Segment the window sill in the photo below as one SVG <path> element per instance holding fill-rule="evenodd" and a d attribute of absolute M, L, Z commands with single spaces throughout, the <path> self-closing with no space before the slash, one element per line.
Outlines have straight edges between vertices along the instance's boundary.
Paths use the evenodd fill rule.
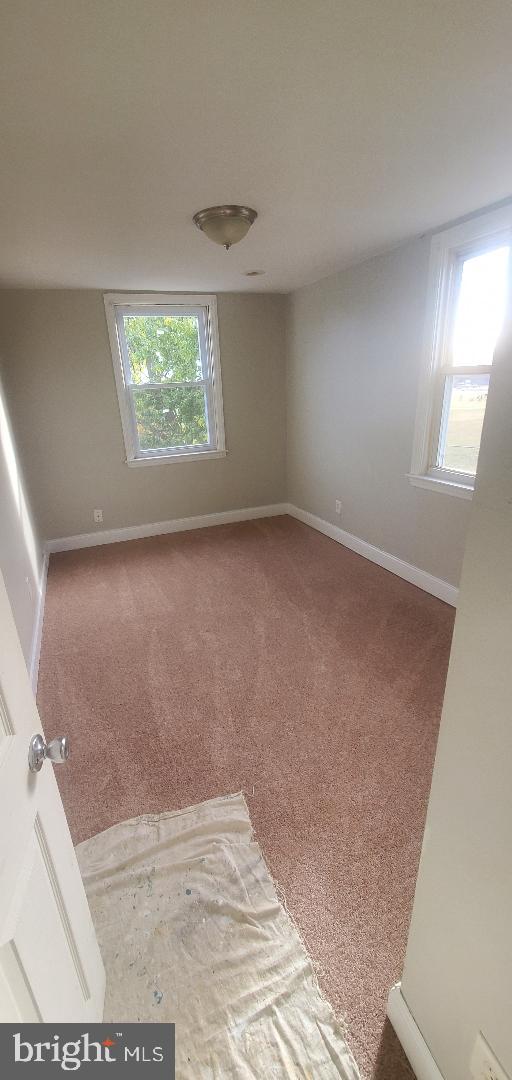
<path fill-rule="evenodd" d="M 160 465 L 172 463 L 182 463 L 188 461 L 196 461 L 206 459 L 213 459 L 224 458 L 227 454 L 227 450 L 208 450 L 190 453 L 161 455 L 150 455 L 143 457 L 126 460 L 126 464 L 131 468 L 136 467 L 144 467 L 152 465 Z"/>
<path fill-rule="evenodd" d="M 469 500 L 473 498 L 474 488 L 468 485 L 434 477 L 428 475 L 406 474 L 409 481 L 412 485 Z"/>

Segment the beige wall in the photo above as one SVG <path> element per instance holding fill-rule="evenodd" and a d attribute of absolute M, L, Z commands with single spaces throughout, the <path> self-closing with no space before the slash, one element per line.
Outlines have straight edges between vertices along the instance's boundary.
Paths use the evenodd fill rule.
<path fill-rule="evenodd" d="M 289 298 L 287 399 L 288 405 L 288 499 L 294 504 L 401 558 L 453 584 L 458 584 L 470 504 L 459 498 L 412 487 L 405 476 L 410 469 L 425 314 L 430 239 L 425 238 L 299 290 Z M 342 518 L 335 515 L 335 499 L 342 501 Z"/>
<path fill-rule="evenodd" d="M 34 526 L 2 383 L 0 378 L 0 570 L 4 579 L 26 662 L 30 666 L 33 633 L 38 607 L 42 562 L 41 545 Z"/>
<path fill-rule="evenodd" d="M 511 853 L 512 825 L 512 334 L 495 361 L 485 421 L 476 493 L 471 514 L 442 720 L 402 986 L 403 996 L 438 1065 L 445 1080 L 467 1080 L 472 1046 L 480 1029 L 508 1074 L 512 1077 L 512 872 Z"/>
<path fill-rule="evenodd" d="M 127 468 L 102 296 L 100 291 L 6 291 L 0 293 L 1 338 L 7 355 L 6 388 L 19 436 L 20 448 L 39 529 L 44 539 L 94 531 L 92 512 L 96 506 L 104 511 L 103 530 L 281 501 L 285 498 L 284 296 L 264 294 L 219 294 L 218 310 L 227 452 L 226 459 L 162 464 L 139 469 Z"/>

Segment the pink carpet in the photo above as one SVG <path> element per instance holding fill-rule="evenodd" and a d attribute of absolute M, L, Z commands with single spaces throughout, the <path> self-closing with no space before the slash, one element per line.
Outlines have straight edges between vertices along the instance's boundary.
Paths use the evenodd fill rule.
<path fill-rule="evenodd" d="M 401 973 L 446 674 L 454 613 L 448 606 L 288 517 L 283 517 L 58 554 L 50 562 L 38 697 L 47 736 L 68 733 L 73 755 L 66 766 L 56 771 L 74 840 L 79 841 L 123 819 L 142 813 L 178 808 L 242 788 L 248 794 L 251 817 L 272 874 L 279 881 L 321 974 L 321 984 L 336 1010 L 347 1017 L 349 1042 L 364 1075 L 373 1080 L 401 1080 L 412 1075 L 384 1015 L 388 989 Z"/>

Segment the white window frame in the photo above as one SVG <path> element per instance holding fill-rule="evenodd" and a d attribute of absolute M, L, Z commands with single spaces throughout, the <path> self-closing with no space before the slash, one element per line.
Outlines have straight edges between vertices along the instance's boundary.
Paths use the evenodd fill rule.
<path fill-rule="evenodd" d="M 226 457 L 216 295 L 206 294 L 144 293 L 110 293 L 103 295 L 122 427 L 126 452 L 126 464 L 131 467 Z M 129 363 L 122 317 L 130 312 L 143 315 L 174 314 L 198 315 L 203 369 L 203 379 L 188 383 L 180 381 L 174 385 L 204 386 L 207 406 L 208 442 L 200 446 L 196 445 L 164 448 L 156 450 L 140 449 L 137 431 Z M 166 384 L 158 383 L 153 386 L 146 383 L 145 388 L 158 388 Z"/>
<path fill-rule="evenodd" d="M 447 352 L 453 321 L 463 259 L 501 244 L 512 245 L 512 205 L 507 205 L 437 233 L 432 239 L 429 274 L 423 360 L 418 398 L 411 469 L 408 478 L 413 485 L 438 491 L 468 499 L 472 498 L 475 480 L 470 474 L 440 468 L 436 465 L 444 408 L 446 377 L 451 374 L 466 374 L 463 367 L 454 368 L 448 363 Z M 491 367 L 473 366 L 469 369 L 473 375 L 490 373 Z"/>

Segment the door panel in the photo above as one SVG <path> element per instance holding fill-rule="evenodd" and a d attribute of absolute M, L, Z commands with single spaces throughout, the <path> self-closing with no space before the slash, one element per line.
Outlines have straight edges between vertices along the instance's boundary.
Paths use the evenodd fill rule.
<path fill-rule="evenodd" d="M 48 1022 L 97 1021 L 102 1019 L 105 975 L 74 851 L 51 762 L 45 761 L 39 774 L 29 772 L 27 753 L 31 735 L 42 730 L 3 581 L 0 574 L 0 816 L 2 824 L 0 835 L 0 1022 L 37 1020 Z"/>

